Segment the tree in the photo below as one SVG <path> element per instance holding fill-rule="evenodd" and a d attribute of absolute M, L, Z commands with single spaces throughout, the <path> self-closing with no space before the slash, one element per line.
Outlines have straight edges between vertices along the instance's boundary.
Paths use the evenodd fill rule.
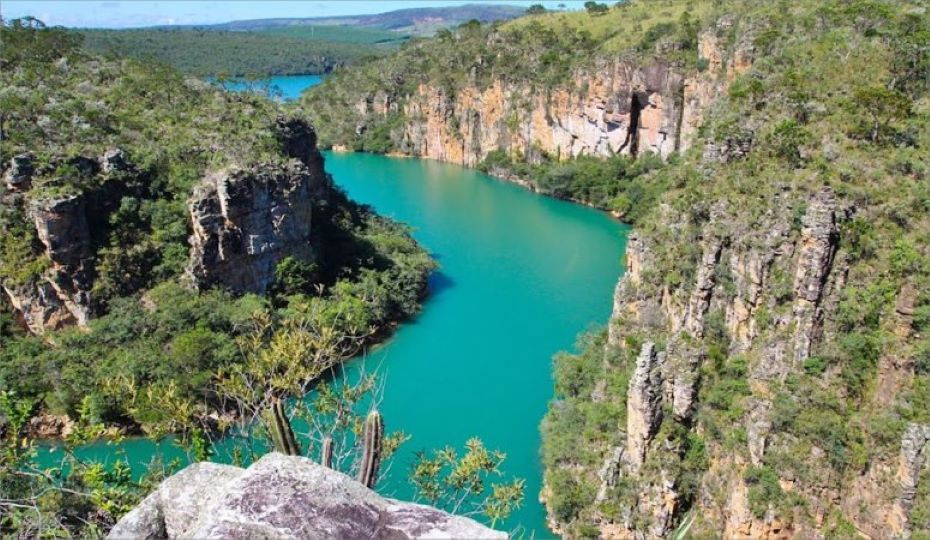
<path fill-rule="evenodd" d="M 528 15 L 534 15 L 545 14 L 547 11 L 543 5 L 539 4 L 533 4 L 527 8 L 525 13 Z"/>
<path fill-rule="evenodd" d="M 878 85 L 857 89 L 854 93 L 855 109 L 859 111 L 861 119 L 857 133 L 872 142 L 882 142 L 895 132 L 891 124 L 898 120 L 907 118 L 911 110 L 911 101 L 907 96 L 895 90 L 891 90 L 883 86 Z"/>
<path fill-rule="evenodd" d="M 465 454 L 460 457 L 454 448 L 449 447 L 433 452 L 431 456 L 425 452 L 419 452 L 409 480 L 415 489 L 415 498 L 451 512 L 468 516 L 482 514 L 490 518 L 492 527 L 522 505 L 525 480 L 515 479 L 506 483 L 487 483 L 488 477 L 501 475 L 500 467 L 507 456 L 499 451 L 489 451 L 480 439 L 472 438 L 467 441 Z"/>
<path fill-rule="evenodd" d="M 595 2 L 594 0 L 589 0 L 584 3 L 585 10 L 591 15 L 594 16 L 602 15 L 608 12 L 609 8 L 607 4 Z"/>

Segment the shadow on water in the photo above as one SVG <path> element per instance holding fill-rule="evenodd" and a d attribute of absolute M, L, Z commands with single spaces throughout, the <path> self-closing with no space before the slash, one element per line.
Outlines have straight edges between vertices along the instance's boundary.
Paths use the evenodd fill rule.
<path fill-rule="evenodd" d="M 428 279 L 428 288 L 430 297 L 434 297 L 447 290 L 455 286 L 455 282 L 446 274 L 440 270 L 435 270 L 430 275 Z"/>

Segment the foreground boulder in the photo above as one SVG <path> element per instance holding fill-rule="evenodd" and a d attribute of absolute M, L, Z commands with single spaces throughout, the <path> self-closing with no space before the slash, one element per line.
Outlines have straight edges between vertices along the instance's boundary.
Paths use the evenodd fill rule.
<path fill-rule="evenodd" d="M 470 519 L 452 515 L 431 507 L 384 498 L 341 473 L 324 467 L 308 459 L 273 453 L 262 458 L 247 469 L 205 462 L 192 465 L 166 480 L 138 506 L 120 520 L 109 534 L 109 538 L 338 538 L 406 539 L 415 538 L 493 539 L 507 538 L 507 534 L 490 529 Z"/>

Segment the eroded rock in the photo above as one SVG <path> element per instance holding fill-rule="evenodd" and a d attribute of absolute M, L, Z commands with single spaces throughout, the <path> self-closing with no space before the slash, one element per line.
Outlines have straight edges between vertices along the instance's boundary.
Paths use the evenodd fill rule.
<path fill-rule="evenodd" d="M 830 188 L 826 188 L 810 199 L 807 211 L 802 219 L 802 227 L 794 283 L 795 300 L 793 314 L 796 327 L 794 342 L 794 362 L 800 362 L 809 357 L 812 345 L 819 336 L 818 332 L 823 316 L 821 304 L 824 289 L 836 252 L 839 236 L 837 221 L 835 198 Z"/>
<path fill-rule="evenodd" d="M 35 172 L 34 165 L 34 156 L 30 153 L 21 153 L 12 157 L 10 161 L 10 167 L 4 176 L 4 181 L 9 189 L 15 191 L 24 191 L 30 189 L 32 177 Z"/>
<path fill-rule="evenodd" d="M 643 344 L 636 362 L 636 368 L 630 381 L 627 402 L 627 443 L 626 458 L 631 470 L 636 472 L 643 463 L 648 445 L 660 425 L 662 417 L 662 386 L 661 365 L 665 355 L 658 352 L 654 343 L 648 342 Z"/>
<path fill-rule="evenodd" d="M 470 519 L 452 515 L 431 507 L 384 498 L 342 473 L 323 467 L 309 459 L 272 453 L 265 456 L 247 469 L 211 463 L 194 464 L 166 480 L 138 506 L 120 520 L 108 535 L 112 539 L 198 538 L 283 538 L 382 539 L 396 540 L 414 538 L 482 539 L 506 539 L 508 534 L 490 529 Z"/>
<path fill-rule="evenodd" d="M 189 205 L 193 226 L 189 274 L 198 288 L 222 286 L 239 293 L 249 292 L 264 293 L 273 283 L 276 264 L 288 255 L 307 262 L 313 261 L 314 253 L 311 244 L 311 219 L 314 195 L 325 181 L 321 168 L 313 172 L 296 159 L 282 166 L 262 165 L 247 169 L 232 168 L 211 173 L 195 190 Z M 296 154 L 301 148 L 294 148 Z"/>

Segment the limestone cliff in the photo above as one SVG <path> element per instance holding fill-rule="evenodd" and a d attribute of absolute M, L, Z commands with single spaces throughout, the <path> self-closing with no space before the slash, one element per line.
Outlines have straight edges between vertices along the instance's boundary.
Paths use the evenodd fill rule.
<path fill-rule="evenodd" d="M 589 364 L 590 348 L 555 373 L 562 392 L 542 426 L 548 440 L 545 498 L 555 527 L 570 537 L 638 538 L 695 537 L 752 538 L 917 538 L 927 534 L 930 485 L 927 347 L 925 319 L 927 272 L 925 213 L 896 210 L 913 204 L 907 188 L 926 177 L 905 172 L 860 176 L 887 164 L 899 152 L 913 152 L 914 164 L 929 162 L 922 141 L 887 145 L 850 127 L 856 122 L 835 117 L 861 84 L 894 87 L 895 72 L 883 63 L 810 52 L 829 30 L 800 29 L 795 20 L 781 28 L 768 11 L 755 25 L 728 15 L 700 35 L 699 50 L 707 71 L 685 81 L 680 137 L 695 149 L 665 171 L 678 182 L 628 237 L 624 275 L 615 289 L 613 314 L 598 364 Z M 788 83 L 781 62 L 798 62 L 801 57 L 818 71 L 843 74 L 827 82 Z M 895 129 L 924 129 L 926 92 L 889 94 L 911 103 L 914 123 L 902 120 Z M 832 25 L 864 37 L 855 47 L 884 47 L 856 27 L 855 10 L 832 19 Z M 552 435 L 573 422 L 580 425 L 581 443 Z M 763 33 L 782 36 L 777 43 L 758 37 Z M 870 83 L 860 81 L 867 69 L 872 69 Z M 785 145 L 784 134 L 793 129 L 796 135 Z M 792 7 L 802 13 L 808 6 L 796 1 Z"/>
<path fill-rule="evenodd" d="M 29 189 L 35 171 L 30 153 L 13 156 L 5 178 L 8 192 L 4 197 L 4 204 L 21 208 L 29 221 L 37 240 L 41 244 L 42 255 L 48 262 L 44 271 L 34 279 L 21 283 L 4 282 L 3 288 L 20 322 L 36 334 L 74 324 L 83 325 L 87 323 L 92 313 L 90 294 L 93 272 L 92 257 L 93 253 L 87 216 L 86 198 L 79 194 L 74 194 L 27 199 L 22 193 Z M 96 163 L 87 160 L 92 171 Z"/>
<path fill-rule="evenodd" d="M 840 512 L 857 530 L 873 538 L 904 538 L 910 534 L 909 516 L 930 466 L 929 426 L 911 422 L 887 453 L 876 454 L 851 478 L 835 474 L 836 449 L 827 441 L 802 442 L 787 426 L 810 396 L 785 394 L 798 386 L 797 374 L 813 369 L 831 349 L 837 308 L 850 273 L 848 254 L 843 252 L 841 230 L 856 214 L 857 208 L 824 188 L 788 206 L 789 196 L 777 196 L 767 212 L 751 223 L 741 221 L 740 213 L 720 207 L 698 220 L 665 208 L 661 227 L 666 230 L 697 231 L 694 276 L 677 286 L 659 284 L 650 270 L 664 265 L 661 245 L 634 234 L 627 249 L 627 271 L 616 289 L 608 349 L 628 349 L 631 335 L 663 340 L 662 351 L 651 341 L 635 349 L 626 398 L 626 418 L 619 447 L 604 448 L 597 501 L 621 505 L 620 509 L 593 518 L 604 537 L 655 538 L 669 537 L 682 522 L 693 531 L 716 532 L 727 538 L 820 537 Z M 708 468 L 696 486 L 683 485 L 687 447 L 677 438 L 657 433 L 676 424 L 710 439 L 713 432 L 737 431 L 742 439 L 707 444 Z M 711 365 L 714 361 L 746 363 L 736 375 L 745 379 L 736 426 L 717 425 L 721 386 Z M 914 365 L 878 374 L 877 386 L 896 395 L 875 395 L 878 406 L 867 413 L 882 418 L 902 403 Z M 779 494 L 774 500 L 760 496 L 759 484 L 770 480 Z M 910 323 L 904 321 L 895 349 L 907 350 Z M 833 393 L 833 386 L 824 381 L 813 392 Z M 773 471 L 771 480 L 759 479 L 760 471 Z M 788 464 L 791 459 L 803 459 L 803 469 Z M 905 285 L 898 298 L 912 296 Z"/>
<path fill-rule="evenodd" d="M 530 85 L 495 81 L 486 89 L 470 86 L 460 89 L 452 97 L 443 89 L 424 84 L 419 87 L 417 93 L 406 97 L 404 106 L 405 126 L 398 148 L 405 153 L 474 167 L 495 149 L 527 157 L 541 151 L 561 159 L 584 155 L 605 156 L 649 151 L 666 157 L 686 143 L 679 139 L 684 77 L 669 65 L 659 63 L 643 68 L 620 62 L 614 62 L 576 72 L 570 85 L 542 92 Z M 384 107 L 371 110 L 377 115 Z"/>
<path fill-rule="evenodd" d="M 331 187 L 316 145 L 315 133 L 310 125 L 299 119 L 278 119 L 273 129 L 285 160 L 208 171 L 189 199 L 189 212 L 191 229 L 189 274 L 196 287 L 222 286 L 236 292 L 264 293 L 273 282 L 276 263 L 288 256 L 310 262 L 315 258 L 310 237 L 312 206 L 327 197 Z M 82 184 L 94 187 L 59 194 L 53 190 L 32 189 L 34 176 L 43 175 L 42 183 L 54 186 L 60 165 L 37 171 L 30 153 L 14 155 L 4 176 L 6 190 L 2 197 L 5 208 L 21 212 L 28 221 L 27 232 L 35 237 L 38 261 L 46 261 L 41 271 L 22 280 L 4 280 L 2 286 L 19 321 L 35 335 L 72 325 L 85 326 L 101 309 L 99 299 L 94 298 L 97 252 L 104 246 L 108 216 L 117 210 L 122 197 L 147 198 L 147 173 L 138 169 L 123 150 L 112 147 L 96 158 L 79 156 L 62 162 L 80 175 Z M 122 287 L 131 287 L 132 280 L 128 277 Z"/>
<path fill-rule="evenodd" d="M 303 164 L 293 161 L 283 166 L 261 166 L 248 170 L 235 169 L 213 172 L 196 188 L 190 204 L 193 227 L 189 273 L 197 287 L 224 286 L 234 291 L 264 293 L 273 282 L 276 264 L 287 255 L 310 263 L 314 257 L 311 241 L 311 218 L 314 192 L 326 181 L 322 168 L 312 173 Z"/>
<path fill-rule="evenodd" d="M 563 161 L 581 156 L 608 157 L 616 155 L 634 156 L 649 153 L 665 158 L 690 149 L 706 112 L 734 78 L 750 66 L 754 50 L 749 37 L 732 45 L 727 37 L 735 22 L 725 18 L 716 26 L 700 34 L 695 58 L 702 70 L 666 58 L 664 46 L 657 46 L 654 54 L 634 60 L 626 56 L 598 55 L 576 67 L 558 84 L 546 84 L 532 77 L 514 77 L 507 73 L 486 80 L 474 74 L 484 67 L 479 59 L 467 79 L 454 85 L 428 77 L 411 86 L 406 73 L 399 73 L 383 87 L 367 91 L 344 85 L 333 89 L 321 89 L 316 100 L 326 100 L 324 93 L 346 93 L 347 106 L 339 110 L 339 115 L 348 115 L 355 133 L 336 135 L 333 141 L 343 148 L 364 146 L 372 132 L 379 140 L 376 150 L 427 158 L 473 167 L 480 166 L 494 152 L 520 162 L 534 163 Z M 723 141 L 716 150 L 722 160 L 746 151 L 752 140 L 746 136 Z M 538 179 L 521 176 L 508 170 L 491 168 L 490 173 L 534 190 L 550 191 L 539 186 Z M 307 105 L 308 115 L 323 106 L 315 101 Z M 604 205 L 583 198 L 571 197 L 583 203 Z M 492 34 L 487 41 L 494 42 L 499 38 Z"/>
<path fill-rule="evenodd" d="M 205 462 L 192 465 L 166 480 L 138 506 L 120 520 L 109 534 L 108 538 L 269 538 L 396 539 L 425 538 L 486 539 L 507 538 L 508 534 L 490 529 L 472 520 L 446 513 L 431 507 L 384 498 L 341 473 L 321 466 L 308 459 L 272 453 L 245 469 Z"/>

